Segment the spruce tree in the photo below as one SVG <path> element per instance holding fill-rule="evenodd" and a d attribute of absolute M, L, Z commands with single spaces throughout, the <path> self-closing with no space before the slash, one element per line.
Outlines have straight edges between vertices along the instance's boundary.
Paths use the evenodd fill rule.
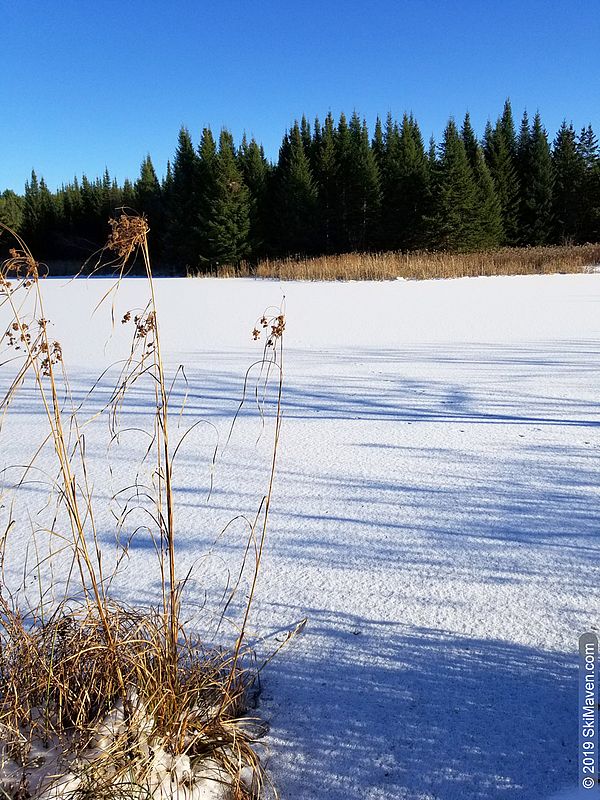
<path fill-rule="evenodd" d="M 210 267 L 214 260 L 210 227 L 219 190 L 217 186 L 217 144 L 210 128 L 205 126 L 202 133 L 198 150 L 197 175 L 197 214 L 199 259 L 202 265 Z"/>
<path fill-rule="evenodd" d="M 402 182 L 402 162 L 399 129 L 391 114 L 387 114 L 383 137 L 384 150 L 381 179 L 382 191 L 381 244 L 384 249 L 401 249 L 403 232 L 400 227 L 400 221 L 404 200 Z"/>
<path fill-rule="evenodd" d="M 494 182 L 496 194 L 502 210 L 502 223 L 504 234 L 503 244 L 514 245 L 518 242 L 519 234 L 519 217 L 520 189 L 519 180 L 512 151 L 517 149 L 513 138 L 512 113 L 509 106 L 505 110 L 503 122 L 501 117 L 494 128 L 488 123 L 485 130 L 484 139 L 484 154 Z"/>
<path fill-rule="evenodd" d="M 161 185 L 156 174 L 150 155 L 148 153 L 140 168 L 140 175 L 134 186 L 136 197 L 136 209 L 147 217 L 150 230 L 149 242 L 152 255 L 156 258 L 160 257 L 163 244 L 165 219 Z"/>
<path fill-rule="evenodd" d="M 32 170 L 30 180 L 26 181 L 25 186 L 22 227 L 24 239 L 34 251 L 38 250 L 40 242 L 40 237 L 42 218 L 42 205 L 39 182 L 35 170 Z"/>
<path fill-rule="evenodd" d="M 125 179 L 123 185 L 121 192 L 121 205 L 125 208 L 134 209 L 137 199 L 135 189 L 133 183 L 129 179 Z"/>
<path fill-rule="evenodd" d="M 290 254 L 299 254 L 313 252 L 315 247 L 317 199 L 317 190 L 304 147 L 298 123 L 295 123 L 290 133 L 285 135 L 280 151 L 275 180 L 275 194 L 274 223 L 276 231 L 278 248 L 281 253 Z"/>
<path fill-rule="evenodd" d="M 429 210 L 429 186 L 430 170 L 428 160 L 424 150 L 423 140 L 416 120 L 411 116 L 404 114 L 397 142 L 397 195 L 396 242 L 398 247 L 403 250 L 419 248 L 427 243 L 424 227 L 424 219 Z"/>
<path fill-rule="evenodd" d="M 238 266 L 243 259 L 247 258 L 250 252 L 249 236 L 250 232 L 250 197 L 237 161 L 233 138 L 229 131 L 222 129 L 219 139 L 219 150 L 211 166 L 213 173 L 214 193 L 206 225 L 206 231 L 209 248 L 204 257 L 212 267 L 222 264 L 226 264 Z"/>
<path fill-rule="evenodd" d="M 463 142 L 460 137 L 454 121 L 450 120 L 445 130 L 434 179 L 433 215 L 431 221 L 431 229 L 434 239 L 433 244 L 441 249 L 453 251 L 466 251 L 475 249 L 479 246 L 481 235 L 477 212 L 478 208 L 478 190 Z"/>
<path fill-rule="evenodd" d="M 522 198 L 521 233 L 523 244 L 532 245 L 543 245 L 550 241 L 552 233 L 552 207 L 554 174 L 551 154 L 546 132 L 542 125 L 539 111 L 534 118 L 528 142 L 527 157 L 523 156 Z"/>
<path fill-rule="evenodd" d="M 336 174 L 336 189 L 335 198 L 336 204 L 335 225 L 337 249 L 341 251 L 346 251 L 352 248 L 349 226 L 349 207 L 352 176 L 352 142 L 349 128 L 345 114 L 341 112 L 335 135 L 337 169 Z"/>
<path fill-rule="evenodd" d="M 517 149 L 517 139 L 511 103 L 508 97 L 504 103 L 503 112 L 498 121 L 498 129 L 501 134 L 511 159 L 515 160 Z"/>
<path fill-rule="evenodd" d="M 385 145 L 382 125 L 380 117 L 377 116 L 375 125 L 374 134 L 372 142 L 372 149 L 378 167 L 381 175 L 383 173 L 385 153 Z"/>
<path fill-rule="evenodd" d="M 469 111 L 465 115 L 461 131 L 461 137 L 465 146 L 465 149 L 472 169 L 476 169 L 479 159 L 479 147 L 477 139 L 471 123 Z"/>
<path fill-rule="evenodd" d="M 249 237 L 251 256 L 255 259 L 264 254 L 266 243 L 268 239 L 268 195 L 270 172 L 270 166 L 265 156 L 263 148 L 252 138 L 249 144 L 244 136 L 238 156 L 238 161 L 245 184 L 248 188 L 250 200 L 250 233 Z"/>
<path fill-rule="evenodd" d="M 199 161 L 188 130 L 182 126 L 179 133 L 178 144 L 173 165 L 173 175 L 171 195 L 168 211 L 168 224 L 166 238 L 168 258 L 177 269 L 197 268 L 200 256 L 199 227 L 199 198 L 198 183 Z"/>
<path fill-rule="evenodd" d="M 381 196 L 379 170 L 371 147 L 366 121 L 361 122 L 356 112 L 352 116 L 349 127 L 349 144 L 346 191 L 347 221 L 347 243 L 351 250 L 365 250 L 375 247 L 378 233 Z"/>
<path fill-rule="evenodd" d="M 584 163 L 580 153 L 577 149 L 576 135 L 573 126 L 563 121 L 553 143 L 552 157 L 554 172 L 553 204 L 552 208 L 554 225 L 553 240 L 559 243 L 573 242 L 579 240 L 581 232 L 581 225 L 580 220 L 583 209 L 582 198 L 583 193 Z"/>
<path fill-rule="evenodd" d="M 21 231 L 23 221 L 24 205 L 23 199 L 13 191 L 6 189 L 0 196 L 0 222 L 9 227 L 17 233 Z"/>
<path fill-rule="evenodd" d="M 503 240 L 504 234 L 502 223 L 502 209 L 496 193 L 495 186 L 481 147 L 477 147 L 476 160 L 473 170 L 477 191 L 476 220 L 477 220 L 475 244 L 478 249 L 491 250 L 499 247 Z"/>
<path fill-rule="evenodd" d="M 582 198 L 585 198 L 581 214 L 581 241 L 594 242 L 600 241 L 600 163 L 598 142 L 591 125 L 581 130 L 577 144 L 577 148 L 583 163 Z"/>
<path fill-rule="evenodd" d="M 335 137 L 335 125 L 332 115 L 328 113 L 321 134 L 316 159 L 315 175 L 318 194 L 318 227 L 316 235 L 316 242 L 317 250 L 321 252 L 330 253 L 337 247 L 336 228 L 336 216 L 337 204 L 336 200 L 338 164 Z"/>

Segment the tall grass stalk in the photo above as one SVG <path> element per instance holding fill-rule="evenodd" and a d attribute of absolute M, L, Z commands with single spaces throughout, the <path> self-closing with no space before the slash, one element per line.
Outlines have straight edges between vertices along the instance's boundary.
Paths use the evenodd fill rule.
<path fill-rule="evenodd" d="M 161 342 L 156 296 L 148 245 L 148 226 L 143 218 L 123 213 L 111 222 L 111 234 L 97 264 L 115 268 L 118 277 L 103 300 L 113 297 L 135 259 L 143 260 L 149 296 L 143 311 L 133 317 L 128 311 L 122 322 L 133 322 L 132 343 L 107 407 L 113 437 L 118 434 L 118 418 L 128 392 L 142 378 L 150 378 L 153 388 L 153 486 L 145 487 L 145 498 L 153 497 L 154 510 L 148 512 L 155 527 L 161 582 L 162 607 L 158 612 L 130 609 L 115 601 L 107 590 L 115 573 L 105 574 L 95 521 L 93 495 L 88 480 L 85 446 L 73 401 L 66 413 L 60 400 L 58 369 L 65 398 L 71 398 L 61 345 L 50 337 L 43 304 L 42 269 L 21 238 L 11 232 L 17 245 L 0 269 L 0 309 L 7 306 L 12 320 L 2 340 L 19 366 L 0 407 L 0 426 L 31 371 L 43 407 L 59 467 L 59 480 L 52 485 L 69 519 L 73 563 L 77 565 L 83 602 L 79 603 L 68 579 L 63 596 L 47 614 L 44 605 L 22 609 L 2 584 L 0 595 L 0 741 L 14 777 L 0 783 L 11 798 L 42 797 L 46 791 L 74 799 L 119 797 L 164 797 L 160 776 L 165 774 L 191 789 L 203 780 L 224 785 L 233 799 L 259 798 L 264 786 L 262 771 L 247 731 L 236 722 L 243 709 L 247 678 L 241 659 L 265 545 L 281 425 L 284 315 L 261 319 L 265 340 L 263 359 L 265 382 L 274 368 L 278 373 L 274 436 L 268 484 L 245 549 L 254 553 L 249 590 L 234 646 L 230 652 L 206 652 L 190 636 L 181 619 L 181 594 L 187 581 L 178 575 L 173 460 L 189 430 L 174 444 L 169 435 L 171 385 L 167 384 Z M 40 741 L 61 758 L 54 766 L 72 788 L 62 795 L 48 772 L 37 774 L 30 755 Z M 12 526 L 10 521 L 0 547 L 2 568 Z M 49 535 L 64 538 L 56 511 Z M 34 301 L 26 319 L 26 299 Z M 37 452 L 24 472 L 33 470 Z"/>

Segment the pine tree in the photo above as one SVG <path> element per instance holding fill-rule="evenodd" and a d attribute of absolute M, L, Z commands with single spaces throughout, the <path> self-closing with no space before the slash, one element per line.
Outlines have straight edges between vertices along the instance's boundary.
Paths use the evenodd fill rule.
<path fill-rule="evenodd" d="M 179 133 L 178 144 L 173 165 L 173 175 L 171 195 L 168 212 L 168 227 L 166 237 L 168 257 L 178 269 L 194 268 L 198 266 L 200 256 L 199 229 L 199 210 L 198 183 L 199 161 L 188 130 L 182 127 Z"/>
<path fill-rule="evenodd" d="M 23 199 L 13 191 L 6 189 L 0 196 L 0 222 L 9 227 L 16 232 L 19 233 L 22 227 L 24 211 L 23 207 L 24 203 Z"/>
<path fill-rule="evenodd" d="M 507 149 L 510 158 L 514 160 L 516 156 L 517 148 L 517 140 L 515 126 L 510 99 L 508 97 L 504 103 L 503 112 L 498 121 L 498 129 L 501 134 Z"/>
<path fill-rule="evenodd" d="M 338 250 L 347 251 L 352 248 L 351 237 L 349 229 L 349 208 L 352 177 L 352 144 L 350 131 L 345 114 L 341 112 L 339 119 L 335 136 L 337 171 L 336 169 L 335 214 L 335 238 Z"/>
<path fill-rule="evenodd" d="M 382 192 L 381 243 L 384 249 L 400 249 L 402 245 L 402 232 L 400 225 L 401 210 L 404 203 L 402 183 L 402 164 L 399 129 L 391 114 L 388 113 L 383 134 L 384 151 L 382 156 L 383 164 L 381 178 Z"/>
<path fill-rule="evenodd" d="M 583 128 L 578 139 L 577 146 L 583 165 L 582 198 L 584 198 L 584 206 L 581 213 L 581 241 L 595 242 L 600 241 L 600 162 L 598 146 L 598 141 L 590 124 L 587 128 Z"/>
<path fill-rule="evenodd" d="M 373 139 L 372 142 L 372 149 L 378 167 L 381 175 L 383 173 L 385 154 L 385 146 L 382 123 L 379 115 L 376 120 Z"/>
<path fill-rule="evenodd" d="M 140 168 L 140 175 L 134 186 L 136 197 L 136 209 L 147 217 L 150 230 L 149 242 L 152 255 L 156 258 L 160 256 L 163 244 L 165 219 L 161 185 L 157 177 L 150 155 L 148 153 Z"/>
<path fill-rule="evenodd" d="M 313 252 L 315 247 L 316 229 L 317 190 L 304 147 L 298 123 L 295 123 L 290 133 L 285 135 L 280 151 L 275 180 L 275 195 L 274 221 L 277 237 L 277 245 L 280 252 L 297 254 Z"/>
<path fill-rule="evenodd" d="M 500 118 L 493 130 L 490 122 L 486 126 L 484 137 L 484 154 L 494 182 L 495 191 L 502 210 L 502 223 L 504 234 L 503 244 L 513 245 L 517 243 L 519 235 L 519 215 L 520 193 L 519 180 L 512 151 L 516 151 L 516 145 L 513 140 L 512 112 L 505 105 L 504 122 Z"/>
<path fill-rule="evenodd" d="M 496 193 L 494 183 L 489 169 L 486 163 L 482 148 L 478 147 L 476 153 L 476 159 L 473 172 L 477 189 L 477 198 L 476 213 L 477 227 L 475 243 L 478 249 L 491 250 L 500 246 L 504 237 L 502 222 L 502 209 Z"/>
<path fill-rule="evenodd" d="M 535 116 L 532 125 L 526 153 L 524 148 L 522 157 L 523 159 L 522 196 L 521 235 L 523 244 L 534 245 L 542 245 L 549 242 L 552 234 L 552 200 L 554 176 L 551 154 L 546 132 L 543 127 L 539 112 Z"/>
<path fill-rule="evenodd" d="M 472 169 L 476 169 L 479 159 L 479 147 L 477 139 L 471 123 L 469 111 L 465 115 L 461 131 L 461 137 L 464 144 L 468 159 Z"/>
<path fill-rule="evenodd" d="M 214 208 L 219 192 L 216 175 L 218 154 L 216 143 L 210 127 L 204 127 L 198 149 L 197 174 L 197 203 L 198 249 L 200 262 L 205 266 L 210 266 L 215 259 L 211 239 L 210 224 L 213 218 Z"/>
<path fill-rule="evenodd" d="M 321 134 L 316 159 L 315 175 L 318 192 L 318 217 L 319 221 L 316 239 L 316 245 L 319 252 L 331 253 L 337 246 L 336 229 L 336 216 L 337 204 L 336 199 L 338 163 L 335 136 L 335 125 L 332 115 L 328 113 Z"/>
<path fill-rule="evenodd" d="M 397 211 L 397 245 L 403 250 L 418 248 L 426 244 L 424 220 L 429 210 L 429 189 L 430 169 L 419 127 L 414 117 L 404 114 L 397 142 L 397 178 L 398 182 Z"/>
<path fill-rule="evenodd" d="M 572 125 L 567 126 L 564 120 L 556 135 L 553 145 L 552 159 L 554 168 L 553 204 L 552 208 L 554 225 L 554 241 L 561 243 L 577 241 L 580 237 L 581 229 L 580 217 L 583 210 L 582 203 L 584 172 L 584 160 L 578 151 L 575 131 Z"/>
<path fill-rule="evenodd" d="M 26 181 L 25 186 L 22 227 L 24 239 L 28 242 L 30 247 L 36 252 L 40 243 L 40 233 L 42 217 L 41 198 L 39 182 L 35 171 L 32 170 L 30 180 Z"/>
<path fill-rule="evenodd" d="M 444 136 L 436 169 L 434 189 L 434 212 L 431 221 L 431 228 L 436 246 L 442 249 L 454 251 L 462 251 L 476 249 L 480 243 L 481 235 L 479 221 L 477 217 L 478 189 L 469 162 L 464 144 L 460 137 L 454 121 L 450 120 L 444 132 Z"/>
<path fill-rule="evenodd" d="M 135 189 L 133 184 L 129 179 L 125 179 L 123 185 L 121 192 L 121 205 L 125 208 L 131 209 L 135 208 L 135 204 L 137 199 Z"/>
<path fill-rule="evenodd" d="M 207 238 L 210 250 L 203 256 L 212 267 L 221 264 L 237 265 L 250 254 L 249 236 L 250 232 L 250 197 L 237 161 L 233 139 L 230 132 L 222 129 L 219 139 L 219 150 L 211 166 L 214 185 L 214 194 L 206 225 Z"/>
<path fill-rule="evenodd" d="M 263 149 L 253 137 L 249 144 L 244 136 L 238 156 L 238 160 L 244 181 L 248 188 L 250 201 L 250 232 L 249 237 L 251 258 L 256 259 L 265 252 L 265 248 L 268 237 L 268 220 L 267 216 L 268 206 L 268 194 L 270 174 L 271 170 Z"/>
<path fill-rule="evenodd" d="M 361 122 L 358 115 L 354 113 L 349 124 L 349 145 L 347 170 L 346 201 L 347 242 L 351 250 L 365 250 L 375 246 L 378 232 L 381 196 L 379 171 L 371 148 L 366 121 Z"/>

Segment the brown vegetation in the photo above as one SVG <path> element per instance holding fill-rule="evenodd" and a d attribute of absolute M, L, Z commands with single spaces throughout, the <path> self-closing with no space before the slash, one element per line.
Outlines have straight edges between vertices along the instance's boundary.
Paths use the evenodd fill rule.
<path fill-rule="evenodd" d="M 219 277 L 250 276 L 288 280 L 392 280 L 398 278 L 422 280 L 429 279 L 503 275 L 516 275 L 584 272 L 589 268 L 600 263 L 600 244 L 589 245 L 518 248 L 505 248 L 495 251 L 460 253 L 418 251 L 412 252 L 350 253 L 310 258 L 291 258 L 260 261 L 255 268 L 244 264 L 238 269 L 228 266 L 220 267 L 217 273 Z"/>

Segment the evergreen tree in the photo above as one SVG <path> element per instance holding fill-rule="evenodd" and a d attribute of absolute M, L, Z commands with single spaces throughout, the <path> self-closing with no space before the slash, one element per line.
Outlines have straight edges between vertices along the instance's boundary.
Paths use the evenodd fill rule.
<path fill-rule="evenodd" d="M 347 242 L 351 250 L 365 250 L 375 246 L 377 239 L 381 198 L 379 172 L 370 143 L 366 122 L 361 122 L 358 115 L 354 112 L 349 127 L 348 175 L 346 187 L 346 198 Z"/>
<path fill-rule="evenodd" d="M 199 161 L 188 130 L 182 127 L 179 133 L 178 144 L 174 160 L 171 195 L 168 212 L 168 227 L 166 239 L 168 257 L 178 269 L 194 268 L 198 266 L 201 251 L 199 239 L 199 198 L 198 183 Z"/>
<path fill-rule="evenodd" d="M 382 174 L 384 169 L 385 151 L 385 146 L 382 123 L 379 115 L 376 120 L 373 139 L 372 142 L 372 149 L 380 174 Z"/>
<path fill-rule="evenodd" d="M 267 219 L 270 167 L 263 150 L 253 137 L 249 144 L 244 136 L 238 157 L 239 164 L 245 184 L 248 188 L 250 203 L 250 232 L 249 239 L 251 256 L 255 259 L 263 252 L 268 238 Z"/>
<path fill-rule="evenodd" d="M 32 170 L 30 180 L 26 181 L 25 188 L 22 225 L 23 237 L 32 249 L 36 252 L 40 242 L 40 233 L 42 217 L 42 205 L 39 182 L 35 171 Z"/>
<path fill-rule="evenodd" d="M 527 160 L 523 153 L 522 204 L 522 243 L 532 245 L 542 245 L 549 242 L 552 234 L 552 198 L 554 177 L 553 172 L 552 158 L 546 132 L 542 125 L 539 111 L 534 117 L 527 149 Z"/>
<path fill-rule="evenodd" d="M 479 147 L 477 139 L 471 123 L 469 111 L 465 115 L 461 131 L 461 135 L 469 161 L 471 168 L 475 170 L 478 164 L 479 158 Z"/>
<path fill-rule="evenodd" d="M 319 223 L 317 233 L 317 251 L 330 253 L 337 247 L 336 226 L 336 216 L 337 204 L 336 199 L 338 163 L 335 136 L 335 125 L 332 115 L 328 113 L 321 134 L 317 153 L 315 174 L 318 191 L 318 211 Z"/>
<path fill-rule="evenodd" d="M 515 159 L 510 152 L 517 149 L 513 139 L 512 112 L 505 105 L 504 122 L 500 118 L 494 128 L 488 123 L 485 130 L 484 139 L 484 152 L 487 164 L 494 182 L 496 194 L 502 210 L 502 223 L 504 234 L 503 244 L 513 245 L 517 243 L 519 235 L 519 213 L 520 193 L 519 180 L 515 164 Z"/>
<path fill-rule="evenodd" d="M 516 156 L 517 148 L 517 140 L 515 126 L 510 99 L 508 97 L 504 103 L 503 112 L 498 122 L 498 129 L 501 134 L 510 158 L 514 160 Z"/>
<path fill-rule="evenodd" d="M 429 210 L 429 187 L 430 169 L 419 128 L 414 117 L 404 114 L 397 142 L 397 194 L 396 242 L 400 249 L 405 250 L 423 246 L 426 242 L 424 220 Z"/>
<path fill-rule="evenodd" d="M 477 199 L 476 212 L 477 230 L 474 244 L 480 249 L 491 250 L 499 247 L 503 240 L 504 234 L 502 223 L 502 209 L 496 193 L 494 183 L 484 157 L 483 150 L 478 146 L 476 153 L 476 159 L 473 172 L 477 189 Z"/>
<path fill-rule="evenodd" d="M 20 232 L 23 223 L 24 209 L 24 200 L 13 191 L 6 189 L 0 196 L 0 222 L 18 233 Z"/>
<path fill-rule="evenodd" d="M 121 206 L 128 209 L 135 209 L 135 205 L 137 200 L 137 197 L 134 185 L 129 179 L 125 179 L 121 192 Z"/>
<path fill-rule="evenodd" d="M 315 246 L 316 213 L 317 205 L 317 190 L 304 147 L 298 123 L 295 123 L 290 133 L 285 135 L 280 151 L 276 174 L 276 191 L 275 217 L 274 221 L 277 235 L 277 241 L 280 252 L 297 254 L 312 252 Z"/>
<path fill-rule="evenodd" d="M 214 208 L 219 192 L 216 175 L 218 151 L 216 142 L 210 128 L 205 127 L 202 132 L 198 152 L 197 181 L 197 201 L 199 257 L 202 264 L 210 266 L 215 260 L 211 238 L 210 224 L 213 218 Z"/>
<path fill-rule="evenodd" d="M 434 236 L 434 244 L 441 249 L 456 251 L 472 250 L 478 248 L 481 238 L 479 222 L 477 217 L 478 191 L 463 141 L 460 137 L 454 121 L 450 120 L 445 130 L 435 174 L 434 197 L 434 212 L 431 221 L 431 229 Z"/>
<path fill-rule="evenodd" d="M 149 154 L 148 153 L 140 168 L 140 175 L 134 186 L 136 197 L 136 210 L 146 216 L 150 230 L 149 240 L 150 250 L 154 257 L 160 257 L 163 244 L 165 219 L 161 186 Z"/>
<path fill-rule="evenodd" d="M 342 112 L 339 119 L 335 137 L 337 170 L 336 175 L 336 182 L 335 201 L 336 205 L 335 222 L 335 235 L 337 250 L 344 252 L 352 248 L 351 236 L 349 228 L 349 208 L 352 177 L 352 144 L 350 131 L 345 114 Z"/>
<path fill-rule="evenodd" d="M 560 243 L 573 242 L 579 239 L 581 232 L 582 193 L 584 174 L 584 162 L 577 148 L 576 134 L 572 125 L 567 126 L 564 120 L 556 135 L 553 145 L 552 159 L 554 168 L 553 212 L 554 230 L 554 240 Z"/>
<path fill-rule="evenodd" d="M 250 228 L 250 197 L 237 161 L 233 138 L 227 130 L 223 129 L 220 134 L 218 153 L 210 165 L 212 172 L 211 179 L 214 184 L 214 193 L 206 225 L 207 240 L 210 248 L 204 257 L 213 266 L 220 264 L 237 265 L 250 254 L 249 240 Z"/>
<path fill-rule="evenodd" d="M 307 120 L 305 115 L 303 114 L 301 119 L 300 128 L 301 138 L 305 153 L 310 161 L 312 148 L 312 138 L 311 133 L 310 124 Z"/>
<path fill-rule="evenodd" d="M 587 128 L 583 128 L 578 139 L 577 148 L 583 164 L 582 196 L 583 206 L 581 213 L 581 241 L 595 242 L 600 241 L 600 162 L 597 139 L 590 124 Z"/>
<path fill-rule="evenodd" d="M 386 119 L 383 137 L 384 152 L 382 158 L 383 165 L 381 174 L 382 196 L 381 235 L 381 244 L 384 249 L 400 249 L 402 245 L 402 232 L 400 228 L 400 221 L 404 201 L 402 183 L 402 163 L 399 128 L 389 112 Z"/>

